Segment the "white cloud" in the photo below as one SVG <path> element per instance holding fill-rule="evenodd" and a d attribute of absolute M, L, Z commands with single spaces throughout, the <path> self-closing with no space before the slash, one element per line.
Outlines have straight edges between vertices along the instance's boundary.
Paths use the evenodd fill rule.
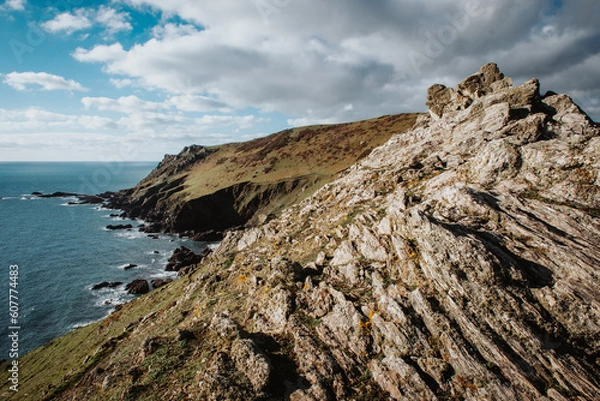
<path fill-rule="evenodd" d="M 203 117 L 195 119 L 196 124 L 203 126 L 234 125 L 240 129 L 246 129 L 252 127 L 257 124 L 258 124 L 270 121 L 268 119 L 260 118 L 253 115 L 240 116 L 224 115 L 204 115 Z"/>
<path fill-rule="evenodd" d="M 168 99 L 163 102 L 154 102 L 143 100 L 135 96 L 128 96 L 115 99 L 100 97 L 91 97 L 83 98 L 82 103 L 89 110 L 89 114 L 61 114 L 37 107 L 14 110 L 0 108 L 0 160 L 88 160 L 109 159 L 125 149 L 131 150 L 121 156 L 126 160 L 160 160 L 165 153 L 178 153 L 183 147 L 193 143 L 213 145 L 239 140 L 241 136 L 257 137 L 256 133 L 250 129 L 255 125 L 268 122 L 268 119 L 251 115 L 215 115 L 193 118 L 180 112 Z M 101 115 L 96 115 L 91 109 L 97 110 Z"/>
<path fill-rule="evenodd" d="M 92 22 L 85 13 L 85 10 L 81 9 L 72 14 L 67 12 L 58 15 L 53 19 L 45 22 L 41 25 L 47 32 L 56 33 L 63 32 L 69 35 L 75 32 L 89 28 L 93 26 Z"/>
<path fill-rule="evenodd" d="M 14 110 L 0 109 L 0 133 L 10 134 L 17 133 L 19 135 L 37 130 L 51 132 L 68 129 L 80 132 L 87 132 L 101 130 L 116 129 L 117 125 L 114 121 L 108 118 L 90 115 L 72 115 L 52 112 L 35 107 L 19 110 Z"/>
<path fill-rule="evenodd" d="M 39 87 L 42 90 L 48 91 L 53 90 L 78 91 L 84 91 L 88 90 L 79 83 L 73 80 L 68 80 L 60 76 L 51 74 L 44 72 L 12 72 L 4 76 L 4 83 L 19 91 L 25 91 L 25 90 Z"/>
<path fill-rule="evenodd" d="M 2 7 L 0 7 L 1 10 L 1 8 L 18 11 L 23 11 L 27 2 L 27 0 L 6 0 L 6 1 Z"/>
<path fill-rule="evenodd" d="M 132 30 L 132 26 L 129 21 L 130 17 L 129 13 L 122 12 L 118 12 L 114 9 L 105 6 L 101 6 L 96 13 L 95 20 L 106 28 L 109 34 L 113 34 L 121 31 L 128 32 Z"/>
<path fill-rule="evenodd" d="M 130 79 L 121 79 L 111 78 L 110 77 L 109 82 L 118 89 L 121 89 L 132 86 L 134 85 L 134 81 Z"/>
<path fill-rule="evenodd" d="M 185 112 L 201 112 L 218 111 L 226 113 L 233 111 L 226 104 L 210 97 L 198 95 L 182 95 L 180 96 L 174 96 L 170 98 L 169 102 L 178 109 Z"/>
<path fill-rule="evenodd" d="M 81 48 L 77 48 L 72 55 L 75 59 L 81 62 L 111 62 L 113 63 L 120 59 L 124 59 L 127 55 L 127 53 L 119 42 L 108 46 L 104 45 L 99 45 L 90 50 L 86 50 Z"/>
<path fill-rule="evenodd" d="M 58 33 L 63 32 L 69 35 L 77 31 L 88 29 L 92 27 L 96 24 L 105 28 L 107 35 L 111 36 L 118 32 L 128 32 L 132 30 L 129 13 L 121 12 L 106 6 L 102 6 L 95 10 L 82 8 L 78 9 L 71 13 L 67 12 L 59 14 L 52 19 L 43 23 L 42 26 L 46 31 L 53 33 Z"/>
<path fill-rule="evenodd" d="M 81 100 L 86 109 L 95 108 L 101 111 L 113 111 L 128 114 L 132 114 L 149 111 L 155 111 L 163 109 L 168 109 L 168 106 L 162 103 L 147 101 L 141 99 L 134 95 L 130 95 L 116 99 L 105 97 L 85 97 Z"/>
<path fill-rule="evenodd" d="M 198 31 L 196 27 L 192 25 L 187 25 L 168 23 L 164 25 L 158 25 L 153 28 L 152 32 L 152 36 L 157 39 L 161 39 L 176 38 L 182 36 L 195 34 Z"/>

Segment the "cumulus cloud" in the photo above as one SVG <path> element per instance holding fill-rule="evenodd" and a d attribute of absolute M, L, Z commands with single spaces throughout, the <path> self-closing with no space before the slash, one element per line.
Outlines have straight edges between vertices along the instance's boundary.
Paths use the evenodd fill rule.
<path fill-rule="evenodd" d="M 132 26 L 130 22 L 130 15 L 125 12 L 120 12 L 112 8 L 106 6 L 102 6 L 95 10 L 82 8 L 69 12 L 65 12 L 57 15 L 52 19 L 40 24 L 44 29 L 51 33 L 65 33 L 69 35 L 77 31 L 85 30 L 92 27 L 96 24 L 105 28 L 107 34 L 112 35 L 122 31 L 127 32 L 132 30 Z"/>
<path fill-rule="evenodd" d="M 67 12 L 58 15 L 53 19 L 45 22 L 41 25 L 47 32 L 56 33 L 63 32 L 69 35 L 77 31 L 83 30 L 92 27 L 92 22 L 86 14 L 85 10 L 81 9 L 72 14 Z"/>
<path fill-rule="evenodd" d="M 100 24 L 106 28 L 109 34 L 113 34 L 122 31 L 127 32 L 132 30 L 132 26 L 129 21 L 130 17 L 128 13 L 115 11 L 117 10 L 105 6 L 101 6 L 98 10 L 95 16 L 95 20 Z"/>
<path fill-rule="evenodd" d="M 27 0 L 7 0 L 0 8 L 1 9 L 5 9 L 19 11 L 23 11 L 27 2 Z"/>
<path fill-rule="evenodd" d="M 79 83 L 73 80 L 68 80 L 63 77 L 43 72 L 12 72 L 4 76 L 4 83 L 16 90 L 23 91 L 30 89 L 39 89 L 47 91 L 55 90 L 76 91 L 84 91 L 88 90 Z"/>
<path fill-rule="evenodd" d="M 575 0 L 564 6 L 548 0 L 532 0 L 526 4 L 513 0 L 501 0 L 492 3 L 479 0 L 437 0 L 424 3 L 405 1 L 366 2 L 333 0 L 328 2 L 315 0 L 297 1 L 275 0 L 201 2 L 186 0 L 167 2 L 156 0 L 122 0 L 134 7 L 151 7 L 168 15 L 177 15 L 188 24 L 166 23 L 155 28 L 151 39 L 126 49 L 118 43 L 78 49 L 73 54 L 78 61 L 101 63 L 106 72 L 131 78 L 147 89 L 159 89 L 177 96 L 205 96 L 236 110 L 254 106 L 263 111 L 276 111 L 291 116 L 290 121 L 339 121 L 395 112 L 424 110 L 425 89 L 437 80 L 451 85 L 486 62 L 496 61 L 506 73 L 519 79 L 535 75 L 543 81 L 556 73 L 558 64 L 562 82 L 581 79 L 567 72 L 587 63 L 600 51 L 600 30 L 591 15 L 598 15 L 599 6 L 596 0 Z M 596 81 L 600 76 L 600 70 L 590 72 Z"/>

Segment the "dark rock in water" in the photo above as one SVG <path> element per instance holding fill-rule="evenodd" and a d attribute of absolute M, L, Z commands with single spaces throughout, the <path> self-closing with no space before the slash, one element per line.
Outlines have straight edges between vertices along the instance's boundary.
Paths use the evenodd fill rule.
<path fill-rule="evenodd" d="M 151 281 L 153 288 L 159 288 L 173 281 L 172 279 L 155 279 Z"/>
<path fill-rule="evenodd" d="M 155 234 L 149 234 L 148 237 L 152 239 L 157 240 L 159 239 L 159 236 Z"/>
<path fill-rule="evenodd" d="M 55 192 L 51 194 L 44 194 L 39 192 L 35 192 L 31 194 L 37 196 L 41 198 L 46 198 L 73 197 L 77 197 L 84 196 L 76 193 L 62 192 Z"/>
<path fill-rule="evenodd" d="M 119 225 L 108 225 L 106 228 L 109 230 L 120 230 L 131 229 L 134 227 L 130 224 L 125 224 L 127 225 L 121 224 Z"/>
<path fill-rule="evenodd" d="M 146 227 L 146 225 L 144 224 L 139 224 L 141 225 L 137 225 L 139 226 L 137 227 L 140 232 L 144 232 L 143 231 Z"/>
<path fill-rule="evenodd" d="M 203 259 L 202 255 L 195 254 L 194 252 L 187 248 L 182 246 L 176 249 L 175 250 L 169 260 L 165 270 L 168 271 L 178 271 L 183 268 L 192 265 L 199 263 Z"/>
<path fill-rule="evenodd" d="M 139 279 L 137 279 L 128 284 L 127 283 L 126 290 L 131 294 L 145 294 L 149 292 L 150 290 L 149 284 L 147 280 Z"/>
<path fill-rule="evenodd" d="M 160 254 L 160 252 L 156 250 L 152 252 L 155 254 Z"/>
<path fill-rule="evenodd" d="M 107 281 L 100 283 L 93 286 L 92 289 L 93 290 L 98 290 L 104 288 L 113 288 L 123 284 L 122 282 L 105 282 Z"/>
<path fill-rule="evenodd" d="M 100 204 L 105 202 L 106 198 L 101 195 L 89 195 L 67 192 L 55 192 L 51 194 L 45 194 L 41 192 L 37 191 L 32 193 L 33 196 L 37 196 L 41 198 L 58 198 L 77 197 L 78 201 L 69 202 L 70 205 L 96 204 Z"/>
<path fill-rule="evenodd" d="M 118 214 L 111 214 L 108 216 L 113 217 L 120 217 L 120 215 Z"/>
<path fill-rule="evenodd" d="M 137 264 L 129 264 L 123 267 L 124 270 L 128 270 L 134 268 L 138 266 Z"/>
<path fill-rule="evenodd" d="M 99 196 L 93 195 L 80 195 L 78 196 L 79 202 L 77 203 L 82 204 L 100 204 L 104 203 L 105 199 Z"/>

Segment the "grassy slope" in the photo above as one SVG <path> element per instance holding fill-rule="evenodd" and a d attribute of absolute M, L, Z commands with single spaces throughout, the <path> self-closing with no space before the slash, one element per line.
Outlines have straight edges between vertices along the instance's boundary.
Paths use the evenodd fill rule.
<path fill-rule="evenodd" d="M 342 124 L 305 127 L 292 129 L 247 142 L 223 145 L 210 148 L 211 152 L 206 158 L 194 165 L 190 169 L 168 177 L 160 176 L 144 181 L 135 189 L 134 198 L 143 198 L 158 182 L 171 181 L 184 177 L 183 190 L 174 192 L 171 198 L 177 202 L 187 201 L 211 194 L 233 185 L 246 182 L 258 184 L 270 184 L 304 177 L 310 185 L 277 200 L 267 212 L 275 212 L 310 195 L 317 189 L 334 178 L 336 174 L 355 163 L 370 152 L 374 148 L 383 144 L 394 134 L 404 132 L 413 126 L 418 114 L 403 114 L 381 117 L 364 121 Z"/>

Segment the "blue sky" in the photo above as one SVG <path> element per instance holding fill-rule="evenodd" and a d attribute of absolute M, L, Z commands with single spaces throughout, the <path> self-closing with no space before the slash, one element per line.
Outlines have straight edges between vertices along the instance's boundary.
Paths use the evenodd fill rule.
<path fill-rule="evenodd" d="M 515 0 L 484 1 L 336 0 L 213 0 L 114 0 L 110 1 L 56 0 L 0 0 L 0 161 L 28 160 L 160 160 L 165 153 L 176 153 L 191 143 L 207 145 L 246 140 L 298 125 L 348 121 L 401 112 L 424 111 L 425 89 L 436 82 L 452 85 L 491 60 L 518 83 L 535 76 L 542 81 L 543 89 L 570 94 L 595 120 L 600 120 L 600 8 L 597 0 L 573 0 L 567 4 L 554 0 L 531 0 L 525 5 Z"/>

